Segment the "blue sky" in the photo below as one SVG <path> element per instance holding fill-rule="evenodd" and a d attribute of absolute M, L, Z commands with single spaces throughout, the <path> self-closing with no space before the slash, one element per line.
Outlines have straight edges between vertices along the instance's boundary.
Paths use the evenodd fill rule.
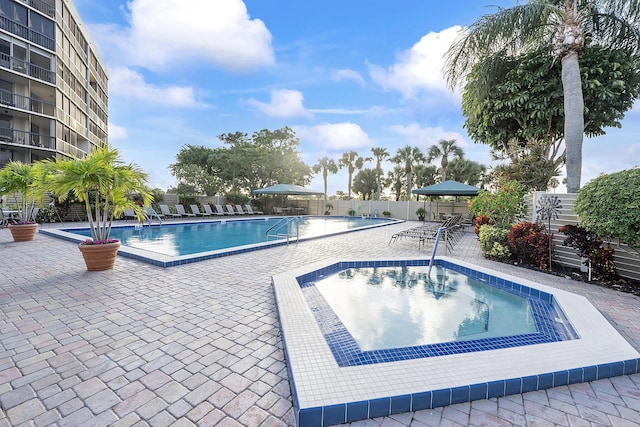
<path fill-rule="evenodd" d="M 442 74 L 442 55 L 461 28 L 474 22 L 480 15 L 495 12 L 495 6 L 515 6 L 516 0 L 473 0 L 441 2 L 418 0 L 321 0 L 100 0 L 74 0 L 76 6 L 108 67 L 110 144 L 120 149 L 126 161 L 139 164 L 150 174 L 149 185 L 166 189 L 176 183 L 168 168 L 183 145 L 221 146 L 217 136 L 223 133 L 245 132 L 292 127 L 299 138 L 303 160 L 311 166 L 324 155 L 337 160 L 343 152 L 354 150 L 367 157 L 372 147 L 386 147 L 390 153 L 408 144 L 426 150 L 441 139 L 456 139 L 469 159 L 491 166 L 488 147 L 472 143 L 463 127 L 464 119 L 460 111 L 460 94 L 447 91 Z M 607 136 L 585 140 L 582 184 L 599 175 L 640 165 L 640 102 L 636 102 L 633 110 L 628 112 L 621 129 L 607 129 Z M 329 176 L 329 194 L 347 190 L 347 172 Z M 316 175 L 309 187 L 322 191 L 322 178 Z"/>

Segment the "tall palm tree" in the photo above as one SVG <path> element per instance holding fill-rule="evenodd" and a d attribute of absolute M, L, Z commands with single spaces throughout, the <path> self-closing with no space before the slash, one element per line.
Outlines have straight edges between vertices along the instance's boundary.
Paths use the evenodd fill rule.
<path fill-rule="evenodd" d="M 419 163 L 425 162 L 426 158 L 419 148 L 407 145 L 407 146 L 398 149 L 395 156 L 390 159 L 392 162 L 404 167 L 404 171 L 406 179 L 407 199 L 408 201 L 411 197 L 412 175 L 413 166 Z"/>
<path fill-rule="evenodd" d="M 328 173 L 336 174 L 338 172 L 338 168 L 334 160 L 329 158 L 325 156 L 318 160 L 318 163 L 313 166 L 312 169 L 314 173 L 322 172 L 323 179 L 324 185 L 324 204 L 326 208 L 327 202 L 327 183 Z"/>
<path fill-rule="evenodd" d="M 383 173 L 381 166 L 382 161 L 390 155 L 387 149 L 383 147 L 378 147 L 380 148 L 372 147 L 371 151 L 373 155 L 376 160 L 376 166 L 375 170 L 376 174 L 376 183 L 377 187 L 376 192 L 376 200 L 380 200 L 381 190 L 381 177 Z"/>
<path fill-rule="evenodd" d="M 487 57 L 501 58 L 549 46 L 561 63 L 565 114 L 564 135 L 566 154 L 567 192 L 576 193 L 580 187 L 584 125 L 584 104 L 579 64 L 581 50 L 587 39 L 590 44 L 619 49 L 627 49 L 632 55 L 640 51 L 640 0 L 531 0 L 526 4 L 498 10 L 494 15 L 486 15 L 464 30 L 446 54 L 445 74 L 450 89 L 464 84 L 466 76 L 473 66 Z M 499 60 L 486 66 L 500 67 Z"/>
<path fill-rule="evenodd" d="M 352 181 L 353 174 L 356 169 L 360 169 L 364 166 L 364 162 L 373 160 L 368 157 L 363 157 L 359 155 L 356 151 L 351 151 L 349 152 L 343 153 L 341 158 L 339 159 L 338 164 L 339 168 L 343 168 L 346 167 L 348 172 L 348 198 L 351 199 Z"/>
<path fill-rule="evenodd" d="M 449 162 L 449 156 L 460 159 L 464 158 L 464 153 L 462 149 L 456 145 L 457 143 L 456 139 L 447 140 L 441 139 L 437 145 L 432 145 L 428 152 L 428 161 L 430 162 L 437 158 L 442 159 L 440 160 L 442 182 L 447 181 L 447 169 Z"/>

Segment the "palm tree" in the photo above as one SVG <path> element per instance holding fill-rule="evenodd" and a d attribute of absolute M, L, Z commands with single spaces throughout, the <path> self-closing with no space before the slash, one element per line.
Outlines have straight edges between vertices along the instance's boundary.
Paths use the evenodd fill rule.
<path fill-rule="evenodd" d="M 318 173 L 322 172 L 324 185 L 324 206 L 328 205 L 327 204 L 327 183 L 328 173 L 336 174 L 338 172 L 338 168 L 334 160 L 329 158 L 325 156 L 318 161 L 318 163 L 313 166 L 312 169 L 314 173 Z"/>
<path fill-rule="evenodd" d="M 353 174 L 356 169 L 360 169 L 364 166 L 364 162 L 373 160 L 368 157 L 362 157 L 355 151 L 351 151 L 349 152 L 343 153 L 341 158 L 339 159 L 338 164 L 339 168 L 347 168 L 349 178 L 348 179 L 348 198 L 351 199 L 351 195 L 352 179 Z"/>
<path fill-rule="evenodd" d="M 447 140 L 441 139 L 437 145 L 431 146 L 428 152 L 428 161 L 430 162 L 437 158 L 441 158 L 440 166 L 441 166 L 442 183 L 447 180 L 446 175 L 450 155 L 461 160 L 464 156 L 464 153 L 462 149 L 456 145 L 457 143 L 455 139 Z"/>
<path fill-rule="evenodd" d="M 377 148 L 375 147 L 370 149 L 376 161 L 376 169 L 375 167 L 376 175 L 376 183 L 377 187 L 376 192 L 376 200 L 380 200 L 381 190 L 381 178 L 382 174 L 381 163 L 385 159 L 390 155 L 387 149 L 383 147 Z"/>
<path fill-rule="evenodd" d="M 392 162 L 404 167 L 404 171 L 406 179 L 407 199 L 408 201 L 411 197 L 412 175 L 413 166 L 418 163 L 425 162 L 426 158 L 419 148 L 407 145 L 407 146 L 398 149 L 395 156 L 390 159 Z"/>
<path fill-rule="evenodd" d="M 632 55 L 640 51 L 640 0 L 531 0 L 526 4 L 499 10 L 496 14 L 483 16 L 468 28 L 465 28 L 446 54 L 445 74 L 450 89 L 464 84 L 468 72 L 485 58 L 503 58 L 546 47 L 552 48 L 555 56 L 560 59 L 564 100 L 564 135 L 566 154 L 567 192 L 576 193 L 580 187 L 584 125 L 584 104 L 579 63 L 580 54 L 586 39 L 591 44 L 618 49 L 626 49 Z M 487 67 L 500 67 L 500 61 L 488 61 Z"/>

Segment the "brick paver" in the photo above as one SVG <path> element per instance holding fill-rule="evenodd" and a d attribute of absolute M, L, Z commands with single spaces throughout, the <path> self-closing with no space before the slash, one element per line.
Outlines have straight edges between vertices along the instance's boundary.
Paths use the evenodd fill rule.
<path fill-rule="evenodd" d="M 33 242 L 13 243 L 8 229 L 0 230 L 0 425 L 77 426 L 81 425 L 230 426 L 292 426 L 296 422 L 270 276 L 329 257 L 348 259 L 430 256 L 409 239 L 388 245 L 391 234 L 414 225 L 409 223 L 315 240 L 165 269 L 119 257 L 113 271 L 87 273 L 75 244 L 38 234 Z M 505 425 L 636 426 L 640 417 L 640 374 L 559 388 L 352 423 L 350 427 L 377 426 Z M 451 256 L 485 267 L 533 280 L 587 297 L 634 347 L 640 350 L 640 298 L 556 276 L 548 275 L 486 260 L 480 255 L 475 235 L 468 233 Z"/>

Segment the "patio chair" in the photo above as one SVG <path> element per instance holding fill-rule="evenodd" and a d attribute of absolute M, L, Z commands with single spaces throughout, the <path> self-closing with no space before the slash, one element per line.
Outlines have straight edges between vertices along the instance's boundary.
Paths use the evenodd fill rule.
<path fill-rule="evenodd" d="M 234 213 L 229 214 L 228 212 L 224 211 L 224 210 L 221 205 L 215 205 L 216 209 L 217 215 L 221 216 L 228 215 L 233 215 Z"/>
<path fill-rule="evenodd" d="M 220 211 L 213 212 L 210 205 L 208 204 L 204 204 L 203 207 L 204 211 L 210 215 L 211 216 L 215 215 L 219 216 L 223 216 L 224 214 L 224 212 L 218 212 Z"/>
<path fill-rule="evenodd" d="M 10 223 L 12 224 L 16 222 L 12 217 L 4 213 L 2 209 L 0 209 L 0 228 L 6 228 Z"/>
<path fill-rule="evenodd" d="M 230 215 L 235 215 L 236 213 L 233 208 L 234 207 L 229 204 L 226 205 L 227 210 L 227 214 Z"/>
<path fill-rule="evenodd" d="M 196 204 L 192 204 L 191 203 L 190 208 L 193 214 L 200 217 L 210 216 L 211 215 L 205 212 L 201 212 Z"/>
<path fill-rule="evenodd" d="M 175 207 L 177 212 L 183 217 L 196 217 L 196 214 L 186 212 L 183 205 L 181 204 L 176 204 Z"/>
<path fill-rule="evenodd" d="M 165 218 L 165 214 L 159 213 L 152 207 L 150 206 L 146 209 L 145 214 L 145 218 L 147 222 L 151 223 L 151 222 L 154 218 L 158 219 L 158 221 L 162 222 L 162 219 Z"/>
<path fill-rule="evenodd" d="M 136 220 L 137 219 L 136 215 L 132 209 L 128 208 L 124 210 L 123 215 L 123 219 L 128 221 L 128 220 L 132 219 Z"/>
<path fill-rule="evenodd" d="M 31 218 L 32 221 L 37 222 L 37 216 L 40 210 L 40 208 L 38 207 L 34 207 L 32 211 Z"/>
<path fill-rule="evenodd" d="M 281 207 L 274 207 L 273 210 L 274 214 L 279 215 L 283 215 L 283 208 Z"/>
<path fill-rule="evenodd" d="M 244 212 L 241 205 L 237 204 L 239 205 L 235 205 L 236 211 L 238 215 L 244 215 L 248 213 L 246 212 Z"/>
<path fill-rule="evenodd" d="M 160 204 L 159 206 L 163 215 L 168 218 L 178 218 L 182 216 L 179 214 L 175 214 L 171 212 L 168 205 L 164 204 Z"/>
<path fill-rule="evenodd" d="M 260 214 L 264 214 L 264 212 L 260 211 L 254 211 L 251 205 L 249 204 L 245 204 L 245 207 L 248 214 L 252 215 L 257 214 L 262 215 Z"/>

